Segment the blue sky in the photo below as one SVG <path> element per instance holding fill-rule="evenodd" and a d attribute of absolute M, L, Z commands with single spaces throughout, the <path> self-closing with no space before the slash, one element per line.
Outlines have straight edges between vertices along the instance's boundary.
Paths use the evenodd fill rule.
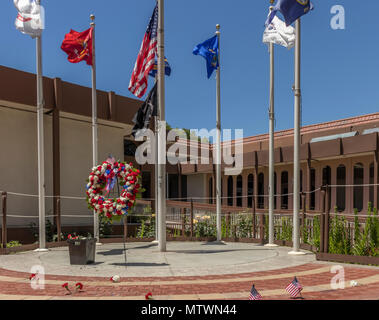
<path fill-rule="evenodd" d="M 166 78 L 166 117 L 171 126 L 176 127 L 211 129 L 215 127 L 215 78 L 207 79 L 204 59 L 191 53 L 194 46 L 214 35 L 216 23 L 221 24 L 222 102 L 222 128 L 243 128 L 245 137 L 268 132 L 269 60 L 267 48 L 261 41 L 269 4 L 269 0 L 195 0 L 189 1 L 165 0 L 166 54 L 173 70 L 171 77 Z M 306 125 L 370 113 L 379 112 L 379 72 L 379 27 L 376 22 L 379 2 L 374 0 L 365 1 L 339 0 L 313 0 L 316 9 L 302 19 L 302 81 L 303 103 L 302 124 Z M 96 14 L 97 31 L 96 36 L 98 89 L 116 92 L 121 95 L 133 97 L 127 87 L 147 24 L 155 4 L 155 0 L 116 0 L 104 1 L 79 0 L 52 1 L 42 0 L 46 13 L 46 29 L 43 35 L 43 70 L 45 76 L 62 78 L 63 80 L 86 86 L 91 86 L 91 75 L 89 67 L 83 62 L 79 64 L 70 64 L 60 46 L 65 34 L 71 29 L 82 31 L 89 27 L 89 17 L 90 13 Z M 12 0 L 2 0 L 0 7 L 0 27 L 3 32 L 0 53 L 0 64 L 29 72 L 35 72 L 35 41 L 15 30 L 14 21 L 17 14 Z M 276 46 L 276 130 L 292 128 L 294 96 L 291 89 L 294 79 L 294 51 Z M 346 16 L 346 30 L 334 30 L 330 27 L 331 9 L 335 4 L 344 5 Z"/>

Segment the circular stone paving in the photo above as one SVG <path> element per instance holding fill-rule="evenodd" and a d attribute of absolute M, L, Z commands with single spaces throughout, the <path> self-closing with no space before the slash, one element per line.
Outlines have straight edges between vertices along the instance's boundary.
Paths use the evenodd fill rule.
<path fill-rule="evenodd" d="M 273 270 L 301 265 L 315 261 L 315 255 L 309 252 L 304 251 L 305 255 L 297 256 L 287 255 L 291 248 L 279 247 L 266 247 L 258 244 L 244 243 L 216 243 L 194 242 L 167 242 L 167 252 L 161 253 L 156 243 L 127 243 L 125 252 L 123 243 L 105 244 L 97 247 L 95 263 L 83 266 L 70 265 L 68 247 L 50 249 L 48 252 L 36 252 L 32 251 L 2 256 L 0 260 L 0 268 L 23 272 L 29 272 L 33 266 L 39 265 L 43 267 L 46 274 L 77 276 L 93 276 L 110 277 L 117 274 L 123 277 L 154 277 L 177 276 L 193 276 L 227 274 Z"/>

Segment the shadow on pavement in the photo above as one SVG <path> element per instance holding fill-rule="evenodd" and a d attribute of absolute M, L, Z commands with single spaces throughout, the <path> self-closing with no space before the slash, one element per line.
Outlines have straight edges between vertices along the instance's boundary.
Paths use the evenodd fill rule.
<path fill-rule="evenodd" d="M 119 255 L 123 255 L 124 251 L 124 249 L 112 249 L 108 251 L 98 252 L 97 253 L 97 254 L 105 256 Z"/>
<path fill-rule="evenodd" d="M 232 249 L 228 250 L 168 250 L 167 252 L 173 253 L 198 254 L 205 254 L 220 253 L 235 252 L 252 251 L 252 249 Z M 270 249 L 261 249 L 258 251 L 270 251 Z"/>
<path fill-rule="evenodd" d="M 130 266 L 147 267 L 154 267 L 169 266 L 169 264 L 165 263 L 148 263 L 136 262 L 134 263 L 113 263 L 110 265 L 119 266 Z"/>

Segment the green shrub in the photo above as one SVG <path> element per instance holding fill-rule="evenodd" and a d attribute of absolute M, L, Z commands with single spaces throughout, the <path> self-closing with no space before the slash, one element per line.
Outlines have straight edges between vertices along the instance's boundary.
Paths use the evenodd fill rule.
<path fill-rule="evenodd" d="M 194 228 L 194 232 L 196 237 L 213 237 L 217 236 L 216 224 L 215 217 L 207 216 L 208 215 L 205 215 L 201 216 L 197 216 L 194 220 L 194 225 L 193 223 Z"/>
<path fill-rule="evenodd" d="M 290 218 L 286 217 L 282 217 L 281 220 L 281 227 L 278 232 L 278 240 L 292 241 L 292 237 L 293 227 L 291 221 L 292 221 Z"/>
<path fill-rule="evenodd" d="M 8 248 L 19 247 L 23 245 L 18 241 L 11 241 L 7 243 L 6 247 Z"/>
<path fill-rule="evenodd" d="M 308 221 L 308 220 L 309 219 L 305 218 L 304 224 L 302 228 L 302 240 L 304 244 L 309 244 L 309 232 L 307 227 Z"/>
<path fill-rule="evenodd" d="M 269 217 L 268 215 L 264 215 L 264 229 L 265 239 L 269 239 Z"/>
<path fill-rule="evenodd" d="M 371 232 L 373 228 L 373 220 L 371 215 L 372 209 L 371 203 L 369 203 L 368 210 L 368 217 L 367 217 L 364 230 L 362 234 L 360 233 L 359 229 L 358 216 L 356 211 L 355 214 L 355 241 L 353 251 L 353 255 L 364 256 L 377 255 L 377 250 L 375 246 L 375 242 L 372 238 Z"/>
<path fill-rule="evenodd" d="M 252 221 L 249 215 L 241 214 L 237 216 L 238 221 L 237 232 L 237 237 L 243 238 L 247 238 L 252 236 Z"/>
<path fill-rule="evenodd" d="M 106 217 L 105 216 L 104 214 L 100 214 L 99 217 L 99 234 L 101 238 L 107 237 L 108 236 L 112 234 L 112 224 L 111 220 Z"/>
<path fill-rule="evenodd" d="M 224 217 L 222 217 L 221 222 L 221 228 L 222 238 L 227 238 L 229 235 L 227 233 L 226 218 Z"/>
<path fill-rule="evenodd" d="M 329 236 L 329 253 L 340 254 L 351 254 L 351 242 L 349 228 L 348 223 L 345 217 L 340 217 L 338 214 L 338 209 L 339 208 L 335 207 L 335 217 L 330 219 Z"/>
<path fill-rule="evenodd" d="M 58 240 L 57 229 L 56 225 L 52 224 L 50 220 L 46 219 L 45 223 L 46 233 L 46 242 L 55 242 Z M 30 231 L 35 239 L 35 241 L 38 241 L 39 237 L 39 228 L 37 224 L 33 222 L 29 224 Z M 61 234 L 61 239 L 65 238 L 63 233 L 61 233 Z"/>
<path fill-rule="evenodd" d="M 313 221 L 313 229 L 310 241 L 310 244 L 317 248 L 319 252 L 320 248 L 320 221 L 319 216 L 314 216 Z"/>

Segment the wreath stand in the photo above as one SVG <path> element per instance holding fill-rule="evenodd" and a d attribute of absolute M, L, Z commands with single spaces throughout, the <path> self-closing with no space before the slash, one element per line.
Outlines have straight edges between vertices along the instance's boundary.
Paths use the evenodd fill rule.
<path fill-rule="evenodd" d="M 123 248 L 124 256 L 125 268 L 127 268 L 127 244 L 126 246 L 127 240 L 127 234 L 128 230 L 127 221 L 127 214 L 125 214 L 123 220 Z M 118 178 L 117 179 L 117 183 L 118 195 L 120 198 L 120 194 L 119 183 Z"/>
<path fill-rule="evenodd" d="M 141 185 L 138 183 L 140 178 L 140 171 L 133 168 L 132 164 L 128 165 L 122 162 L 115 162 L 114 158 L 110 156 L 107 160 L 100 165 L 93 168 L 89 178 L 87 181 L 87 200 L 89 207 L 95 209 L 95 214 L 99 214 L 102 210 L 106 213 L 107 218 L 112 218 L 112 214 L 123 218 L 123 239 L 124 253 L 125 267 L 127 267 L 127 217 L 128 213 L 132 208 Z M 101 196 L 104 186 L 99 183 L 103 183 L 105 178 L 108 180 L 106 190 L 110 192 L 109 186 L 114 183 L 109 180 L 116 178 L 118 195 L 118 200 L 111 200 Z M 120 194 L 120 184 L 119 177 L 122 177 L 123 190 Z"/>
<path fill-rule="evenodd" d="M 127 233 L 128 229 L 127 224 L 127 215 L 125 215 L 123 220 L 123 226 L 124 234 L 123 238 L 124 254 L 125 268 L 127 268 L 127 245 L 126 247 L 127 239 Z"/>

